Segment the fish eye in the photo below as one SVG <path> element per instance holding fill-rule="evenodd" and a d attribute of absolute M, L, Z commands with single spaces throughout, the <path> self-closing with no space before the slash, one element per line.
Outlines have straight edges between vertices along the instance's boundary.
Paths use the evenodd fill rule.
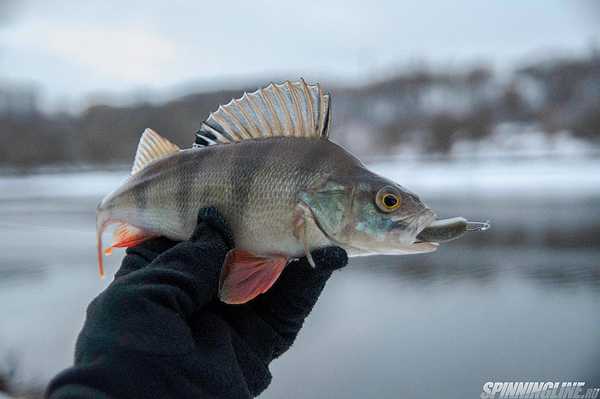
<path fill-rule="evenodd" d="M 393 208 L 397 205 L 398 201 L 397 197 L 394 195 L 390 194 L 386 194 L 383 198 L 383 202 L 386 207 L 389 208 Z"/>
<path fill-rule="evenodd" d="M 377 193 L 376 199 L 376 203 L 380 210 L 384 212 L 391 212 L 399 208 L 401 204 L 401 199 L 399 195 L 392 191 L 391 192 L 391 187 L 385 187 Z"/>

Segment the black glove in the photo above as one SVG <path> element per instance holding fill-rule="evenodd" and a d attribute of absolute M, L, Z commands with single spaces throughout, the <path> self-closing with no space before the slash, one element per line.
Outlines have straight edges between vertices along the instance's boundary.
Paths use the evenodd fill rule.
<path fill-rule="evenodd" d="M 313 269 L 304 258 L 290 263 L 270 290 L 244 305 L 226 305 L 217 299 L 219 275 L 227 251 L 233 247 L 232 235 L 223 219 L 213 207 L 200 210 L 197 227 L 189 241 L 177 243 L 164 238 L 153 239 L 129 250 L 111 285 L 90 304 L 85 324 L 76 344 L 75 365 L 59 374 L 49 385 L 47 395 L 51 398 L 168 398 L 246 398 L 259 395 L 272 380 L 268 367 L 271 361 L 289 349 L 315 303 L 332 271 L 346 265 L 348 257 L 342 248 L 332 247 L 315 250 L 312 255 L 317 267 Z"/>

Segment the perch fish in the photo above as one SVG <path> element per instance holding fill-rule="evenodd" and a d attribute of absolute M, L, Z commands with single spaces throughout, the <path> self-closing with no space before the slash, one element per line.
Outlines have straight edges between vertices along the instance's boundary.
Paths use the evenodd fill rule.
<path fill-rule="evenodd" d="M 157 235 L 176 240 L 187 240 L 194 230 L 199 209 L 209 206 L 217 207 L 231 226 L 236 246 L 228 253 L 221 273 L 219 296 L 222 301 L 233 304 L 244 303 L 269 289 L 291 259 L 307 255 L 311 264 L 310 251 L 332 245 L 343 247 L 352 256 L 379 254 L 411 254 L 435 251 L 440 243 L 459 237 L 468 230 L 484 230 L 490 225 L 469 222 L 461 218 L 441 220 L 413 193 L 398 184 L 370 171 L 354 156 L 327 138 L 331 115 L 330 96 L 317 85 L 308 84 L 302 80 L 268 86 L 222 105 L 203 122 L 192 148 L 181 149 L 149 128 L 142 134 L 130 176 L 122 185 L 103 199 L 97 209 L 97 242 L 100 273 L 104 274 L 102 235 L 108 225 L 115 223 L 114 242 L 105 252 L 109 253 L 115 247 L 131 247 Z"/>

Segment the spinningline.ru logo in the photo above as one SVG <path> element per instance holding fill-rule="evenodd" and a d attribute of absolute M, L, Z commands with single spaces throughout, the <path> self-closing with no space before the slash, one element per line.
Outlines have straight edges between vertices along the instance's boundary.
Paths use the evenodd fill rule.
<path fill-rule="evenodd" d="M 594 399 L 598 398 L 600 392 L 600 388 L 585 388 L 585 382 L 486 382 L 483 386 L 482 392 L 480 396 L 481 399 Z"/>

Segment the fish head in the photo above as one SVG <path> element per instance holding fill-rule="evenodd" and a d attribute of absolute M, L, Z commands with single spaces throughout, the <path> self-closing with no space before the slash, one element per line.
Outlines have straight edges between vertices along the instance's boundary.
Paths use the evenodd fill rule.
<path fill-rule="evenodd" d="M 311 211 L 316 224 L 331 241 L 350 251 L 353 255 L 382 254 L 406 254 L 431 252 L 437 250 L 437 244 L 432 242 L 422 242 L 416 238 L 421 231 L 435 220 L 436 216 L 416 195 L 398 184 L 379 176 L 370 173 L 358 178 L 352 178 L 329 180 L 317 189 L 301 193 L 300 199 Z"/>

